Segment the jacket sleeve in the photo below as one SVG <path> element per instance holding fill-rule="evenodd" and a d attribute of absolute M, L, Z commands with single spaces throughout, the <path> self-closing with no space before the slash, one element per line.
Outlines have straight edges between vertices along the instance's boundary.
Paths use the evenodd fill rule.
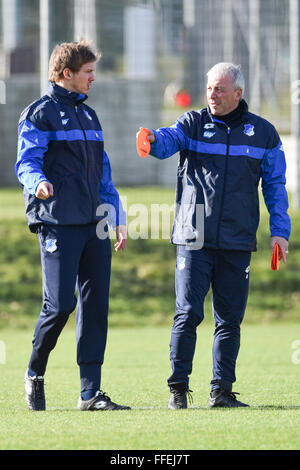
<path fill-rule="evenodd" d="M 159 159 L 164 159 L 168 158 L 177 152 L 186 149 L 188 146 L 188 139 L 180 123 L 178 121 L 172 126 L 158 129 L 153 131 L 155 136 L 155 140 L 151 147 L 150 154 L 155 157 Z"/>
<path fill-rule="evenodd" d="M 286 165 L 285 156 L 282 143 L 275 129 L 274 130 L 273 140 L 270 148 L 264 154 L 262 162 L 262 189 L 265 202 L 270 215 L 270 228 L 271 236 L 280 236 L 289 239 L 291 228 L 291 222 L 287 211 L 289 206 L 287 193 L 285 185 L 286 181 L 285 173 L 286 171 Z"/>
<path fill-rule="evenodd" d="M 111 227 L 114 228 L 119 225 L 126 225 L 126 212 L 124 211 L 122 203 L 118 192 L 115 188 L 112 179 L 111 172 L 111 168 L 108 156 L 104 150 L 103 165 L 103 174 L 100 187 L 100 197 L 103 202 L 108 205 L 108 222 Z"/>
<path fill-rule="evenodd" d="M 37 127 L 28 120 L 24 120 L 20 122 L 18 129 L 18 138 L 17 161 L 15 167 L 17 177 L 21 184 L 24 185 L 30 194 L 34 195 L 39 184 L 43 181 L 48 181 L 43 172 L 43 165 L 44 155 L 48 148 L 49 139 L 48 132 L 39 130 Z"/>

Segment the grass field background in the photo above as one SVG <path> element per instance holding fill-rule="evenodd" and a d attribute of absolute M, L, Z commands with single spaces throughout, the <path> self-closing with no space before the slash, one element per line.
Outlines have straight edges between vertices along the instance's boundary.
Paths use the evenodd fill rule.
<path fill-rule="evenodd" d="M 158 449 L 171 450 L 220 450 L 224 449 L 261 450 L 300 449 L 299 429 L 300 425 L 300 365 L 292 363 L 293 341 L 300 338 L 296 325 L 246 325 L 243 330 L 242 342 L 237 371 L 238 378 L 234 388 L 251 407 L 246 409 L 211 410 L 207 408 L 211 375 L 211 362 L 212 324 L 199 327 L 198 341 L 190 387 L 193 391 L 193 402 L 187 410 L 172 411 L 167 409 L 169 394 L 166 382 L 169 372 L 168 353 L 169 327 L 131 328 L 112 328 L 109 333 L 102 383 L 103 389 L 117 402 L 130 405 L 133 410 L 118 412 L 80 412 L 75 409 L 79 393 L 79 381 L 78 370 L 75 364 L 75 337 L 71 327 L 64 330 L 50 358 L 45 379 L 47 412 L 31 412 L 27 410 L 24 399 L 23 374 L 26 367 L 31 338 L 29 330 L 2 330 L 0 336 L 7 346 L 7 364 L 1 366 L 1 392 L 0 449 L 9 449 L 138 450 Z"/>
<path fill-rule="evenodd" d="M 250 408 L 231 410 L 211 410 L 207 408 L 211 375 L 211 351 L 213 332 L 210 294 L 206 300 L 204 322 L 198 329 L 198 341 L 190 387 L 193 391 L 193 402 L 188 410 L 172 411 L 167 409 L 169 394 L 166 382 L 169 373 L 169 338 L 175 303 L 174 282 L 175 248 L 166 240 L 128 240 L 126 252 L 113 255 L 108 345 L 103 370 L 102 387 L 115 401 L 132 406 L 132 411 L 83 413 L 75 410 L 79 392 L 79 373 L 76 364 L 76 350 L 73 312 L 50 358 L 45 379 L 46 386 L 47 412 L 30 413 L 25 406 L 23 378 L 30 352 L 33 329 L 41 304 L 41 276 L 38 243 L 26 226 L 23 201 L 21 190 L 3 188 L 0 192 L 0 343 L 5 346 L 5 363 L 0 365 L 1 380 L 0 395 L 0 449 L 100 449 L 131 450 L 162 449 L 166 450 L 269 449 L 300 449 L 300 346 L 295 346 L 300 339 L 299 317 L 300 215 L 291 209 L 292 231 L 287 265 L 281 265 L 278 273 L 270 270 L 270 259 L 268 217 L 262 204 L 258 243 L 259 251 L 253 255 L 251 266 L 251 286 L 247 311 L 242 328 L 242 339 L 234 391 L 240 392 L 240 399 L 250 404 Z M 127 196 L 127 204 L 139 202 L 150 208 L 151 203 L 173 204 L 175 189 L 161 188 L 121 188 L 120 193 Z"/>

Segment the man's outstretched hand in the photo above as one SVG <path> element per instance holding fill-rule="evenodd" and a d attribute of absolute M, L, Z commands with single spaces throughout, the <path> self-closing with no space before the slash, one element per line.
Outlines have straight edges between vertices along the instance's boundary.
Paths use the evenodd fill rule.
<path fill-rule="evenodd" d="M 149 132 L 147 137 L 150 143 L 150 144 L 154 143 L 155 139 L 155 135 L 154 135 L 153 131 L 152 131 L 148 129 Z M 139 130 L 139 131 L 144 128 L 140 127 Z M 137 138 L 138 134 L 138 132 L 136 135 Z"/>

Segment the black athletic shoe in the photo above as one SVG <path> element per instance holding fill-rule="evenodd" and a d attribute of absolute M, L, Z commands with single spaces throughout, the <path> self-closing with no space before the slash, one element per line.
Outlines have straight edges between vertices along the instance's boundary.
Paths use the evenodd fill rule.
<path fill-rule="evenodd" d="M 168 408 L 173 410 L 180 409 L 185 409 L 188 407 L 187 404 L 187 398 L 188 396 L 190 402 L 192 402 L 192 390 L 187 389 L 185 385 L 183 384 L 176 384 L 176 386 L 174 386 L 174 385 L 170 387 L 171 396 L 169 401 Z"/>
<path fill-rule="evenodd" d="M 247 407 L 250 406 L 237 400 L 236 396 L 239 393 L 235 392 L 231 392 L 220 389 L 219 389 L 212 392 L 211 392 L 209 400 L 209 406 L 210 408 L 221 407 Z"/>
<path fill-rule="evenodd" d="M 33 377 L 28 375 L 28 370 L 26 370 L 24 380 L 25 383 L 26 401 L 29 409 L 35 411 L 44 411 L 46 408 L 44 389 L 44 378 L 40 376 L 35 376 Z"/>
<path fill-rule="evenodd" d="M 111 401 L 110 397 L 100 390 L 96 394 L 92 399 L 86 401 L 79 397 L 77 409 L 83 411 L 89 410 L 90 411 L 94 411 L 121 410 L 128 410 L 132 409 L 128 406 L 119 405 Z"/>

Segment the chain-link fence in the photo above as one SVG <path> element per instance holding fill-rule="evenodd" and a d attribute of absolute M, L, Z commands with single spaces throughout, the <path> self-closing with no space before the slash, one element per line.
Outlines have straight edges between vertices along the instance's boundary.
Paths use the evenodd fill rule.
<path fill-rule="evenodd" d="M 13 166 L 15 158 L 17 122 L 21 110 L 39 96 L 47 80 L 45 64 L 55 44 L 85 37 L 92 39 L 96 48 L 102 52 L 102 58 L 97 65 L 97 79 L 89 98 L 89 104 L 96 109 L 103 125 L 106 144 L 117 183 L 122 184 L 173 184 L 176 160 L 159 165 L 153 160 L 145 168 L 136 156 L 135 135 L 140 125 L 154 128 L 164 125 L 170 125 L 187 108 L 197 109 L 205 106 L 206 71 L 217 62 L 228 61 L 241 64 L 246 80 L 245 96 L 251 111 L 261 114 L 273 122 L 281 133 L 290 133 L 290 93 L 289 0 L 63 0 L 1 0 L 0 39 L 0 68 L 1 162 L 1 184 L 15 184 Z"/>

